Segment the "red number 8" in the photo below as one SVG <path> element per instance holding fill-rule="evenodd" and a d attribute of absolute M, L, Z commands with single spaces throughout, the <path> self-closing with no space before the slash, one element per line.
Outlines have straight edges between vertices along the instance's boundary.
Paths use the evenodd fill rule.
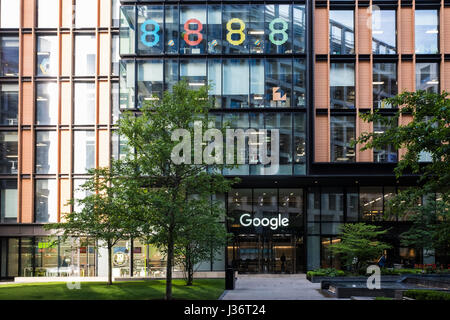
<path fill-rule="evenodd" d="M 184 36 L 184 41 L 191 46 L 195 46 L 199 44 L 203 39 L 203 35 L 199 32 L 202 31 L 203 27 L 202 23 L 199 20 L 195 19 L 190 19 L 184 23 L 184 29 L 186 32 Z M 197 24 L 198 28 L 195 30 L 190 30 L 189 28 L 189 24 L 193 23 L 191 24 Z M 194 41 L 189 40 L 189 35 L 190 35 L 193 34 L 197 35 L 197 39 L 198 40 Z"/>

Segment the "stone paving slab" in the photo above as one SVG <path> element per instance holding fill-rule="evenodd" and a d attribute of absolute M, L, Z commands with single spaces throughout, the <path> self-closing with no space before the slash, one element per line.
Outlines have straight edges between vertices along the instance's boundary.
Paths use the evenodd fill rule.
<path fill-rule="evenodd" d="M 339 300 L 325 293 L 320 290 L 320 283 L 312 283 L 306 279 L 306 274 L 284 275 L 279 275 L 266 274 L 262 275 L 238 275 L 236 282 L 236 288 L 233 290 L 228 290 L 221 298 L 221 300 Z"/>

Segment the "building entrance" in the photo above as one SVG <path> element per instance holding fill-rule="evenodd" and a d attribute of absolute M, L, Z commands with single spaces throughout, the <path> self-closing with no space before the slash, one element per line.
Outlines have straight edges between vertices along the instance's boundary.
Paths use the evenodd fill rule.
<path fill-rule="evenodd" d="M 228 248 L 228 260 L 239 273 L 270 273 L 287 274 L 303 272 L 304 268 L 304 254 L 303 237 L 292 234 L 243 234 L 235 236 L 232 243 Z"/>

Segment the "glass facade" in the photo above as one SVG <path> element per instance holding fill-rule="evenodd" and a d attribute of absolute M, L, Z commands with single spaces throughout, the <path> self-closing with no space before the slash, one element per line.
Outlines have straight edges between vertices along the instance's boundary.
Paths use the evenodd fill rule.
<path fill-rule="evenodd" d="M 42 82 L 36 83 L 36 124 L 41 125 L 56 125 L 58 121 L 58 87 L 56 83 Z"/>
<path fill-rule="evenodd" d="M 396 54 L 396 33 L 397 35 L 396 26 L 396 10 L 373 10 L 372 15 L 372 52 L 375 54 Z"/>
<path fill-rule="evenodd" d="M 1 212 L 0 219 L 0 223 L 17 223 L 17 210 L 18 206 L 17 189 L 17 180 L 0 180 L 0 206 Z"/>
<path fill-rule="evenodd" d="M 18 136 L 16 131 L 0 131 L 0 174 L 17 174 L 18 166 Z"/>
<path fill-rule="evenodd" d="M 12 126 L 17 125 L 18 111 L 18 83 L 0 83 L 0 125 L 7 126 Z"/>
<path fill-rule="evenodd" d="M 35 163 L 36 167 L 36 173 L 41 174 L 55 174 L 57 171 L 57 154 L 57 144 L 58 140 L 56 131 L 36 131 L 36 159 Z"/>
<path fill-rule="evenodd" d="M 56 35 L 52 36 L 37 36 L 36 69 L 36 75 L 43 76 L 56 76 L 58 72 L 58 40 Z"/>
<path fill-rule="evenodd" d="M 37 179 L 35 182 L 35 222 L 40 223 L 57 222 L 57 188 L 56 180 L 52 179 Z"/>
<path fill-rule="evenodd" d="M 355 109 L 355 63 L 331 63 L 330 70 L 330 108 L 335 109 Z"/>
<path fill-rule="evenodd" d="M 373 161 L 376 162 L 397 162 L 397 152 L 392 145 L 388 145 L 381 149 L 373 149 Z M 385 124 L 380 121 L 377 121 L 373 123 L 374 133 L 378 134 L 382 134 L 391 127 L 390 126 Z M 391 121 L 392 123 L 392 117 L 386 116 L 386 119 Z M 396 126 L 398 124 L 392 124 Z"/>
<path fill-rule="evenodd" d="M 95 131 L 75 131 L 74 134 L 74 151 L 76 151 L 74 157 L 74 172 L 82 174 L 83 173 L 87 173 L 88 170 L 94 168 L 95 164 Z"/>
<path fill-rule="evenodd" d="M 438 10 L 415 10 L 415 52 L 418 54 L 435 54 L 439 52 L 439 15 Z"/>
<path fill-rule="evenodd" d="M 398 93 L 397 70 L 397 63 L 373 63 L 373 108 L 392 108 L 393 106 L 383 100 L 387 98 L 394 97 Z"/>
<path fill-rule="evenodd" d="M 0 36 L 0 76 L 11 77 L 18 76 L 19 60 L 19 40 L 18 36 Z"/>
<path fill-rule="evenodd" d="M 355 116 L 331 116 L 330 125 L 330 130 L 331 134 L 330 141 L 330 146 L 331 162 L 355 162 L 355 148 L 350 145 L 351 140 L 356 138 L 355 134 Z"/>
<path fill-rule="evenodd" d="M 438 93 L 440 85 L 439 76 L 439 63 L 416 63 L 416 90 L 424 90 L 431 93 Z"/>
<path fill-rule="evenodd" d="M 354 54 L 355 50 L 354 27 L 354 10 L 330 10 L 329 14 L 330 44 L 330 54 L 334 54 L 338 55 L 343 54 Z"/>

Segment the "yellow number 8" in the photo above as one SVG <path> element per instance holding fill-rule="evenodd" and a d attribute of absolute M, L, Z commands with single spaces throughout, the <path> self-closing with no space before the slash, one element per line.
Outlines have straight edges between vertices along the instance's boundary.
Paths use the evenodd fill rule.
<path fill-rule="evenodd" d="M 227 40 L 230 44 L 238 46 L 238 45 L 242 44 L 245 40 L 245 34 L 242 32 L 245 28 L 245 22 L 238 18 L 231 18 L 227 23 L 226 27 L 229 32 L 227 34 Z M 239 29 L 232 29 L 232 25 L 233 23 L 237 23 L 241 26 L 240 27 Z M 239 34 L 239 40 L 232 40 L 232 35 L 235 34 Z"/>

